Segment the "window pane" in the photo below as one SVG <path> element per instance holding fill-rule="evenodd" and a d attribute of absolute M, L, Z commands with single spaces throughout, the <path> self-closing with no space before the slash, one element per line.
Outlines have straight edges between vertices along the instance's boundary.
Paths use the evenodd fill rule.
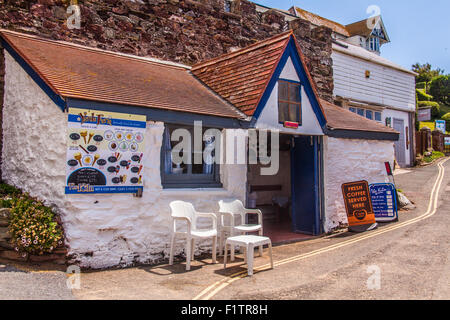
<path fill-rule="evenodd" d="M 366 118 L 371 119 L 369 120 L 373 120 L 373 111 L 369 110 L 366 110 Z"/>
<path fill-rule="evenodd" d="M 349 109 L 351 112 L 356 113 L 356 111 L 357 113 L 356 108 L 350 107 Z"/>
<path fill-rule="evenodd" d="M 300 102 L 300 86 L 297 84 L 290 83 L 289 86 L 289 101 L 292 102 Z"/>
<path fill-rule="evenodd" d="M 298 123 L 299 121 L 299 106 L 295 104 L 290 104 L 289 107 L 289 121 L 296 122 Z"/>
<path fill-rule="evenodd" d="M 357 114 L 361 116 L 364 116 L 365 114 L 365 110 L 363 109 L 357 109 Z"/>
<path fill-rule="evenodd" d="M 375 112 L 375 119 L 376 121 L 380 121 L 381 123 L 382 119 L 381 121 L 382 117 L 381 112 Z"/>
<path fill-rule="evenodd" d="M 279 89 L 279 99 L 282 100 L 289 100 L 289 85 L 288 83 L 283 81 L 279 81 L 278 83 Z"/>
<path fill-rule="evenodd" d="M 279 102 L 279 122 L 283 123 L 289 119 L 289 103 Z"/>

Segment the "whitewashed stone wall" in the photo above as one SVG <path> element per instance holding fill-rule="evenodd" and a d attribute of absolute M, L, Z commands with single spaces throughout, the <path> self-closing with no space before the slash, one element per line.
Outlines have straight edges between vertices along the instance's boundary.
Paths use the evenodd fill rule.
<path fill-rule="evenodd" d="M 144 193 L 142 198 L 136 198 L 130 194 L 104 195 L 64 195 L 67 127 L 67 113 L 63 113 L 48 97 L 14 60 L 10 55 L 6 53 L 5 99 L 3 113 L 3 123 L 4 135 L 2 177 L 5 182 L 12 184 L 53 206 L 60 212 L 66 235 L 66 242 L 69 246 L 69 253 L 81 267 L 102 268 L 114 266 L 126 266 L 136 262 L 141 263 L 153 263 L 167 258 L 169 250 L 170 222 L 171 222 L 169 204 L 173 200 L 191 201 L 200 212 L 216 212 L 218 208 L 218 200 L 229 198 L 245 199 L 247 170 L 245 165 L 221 165 L 221 178 L 223 189 L 162 190 L 160 172 L 160 151 L 162 143 L 163 122 L 148 122 L 145 137 L 146 144 L 144 178 Z M 211 250 L 209 241 L 197 245 L 197 252 Z M 184 251 L 184 241 L 177 243 L 176 255 Z"/>
<path fill-rule="evenodd" d="M 348 223 L 345 206 L 341 189 L 343 183 L 356 181 L 367 180 L 369 184 L 389 182 L 384 163 L 388 161 L 393 165 L 394 157 L 394 145 L 392 141 L 380 141 L 345 139 L 340 139 L 329 137 L 324 137 L 324 172 L 325 180 L 324 184 L 325 188 L 325 217 L 324 226 L 325 232 L 329 232 L 339 227 Z"/>

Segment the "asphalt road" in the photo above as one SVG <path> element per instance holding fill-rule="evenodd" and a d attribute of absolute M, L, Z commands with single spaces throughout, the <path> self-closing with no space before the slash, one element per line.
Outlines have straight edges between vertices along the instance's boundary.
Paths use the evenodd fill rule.
<path fill-rule="evenodd" d="M 263 270 L 268 261 L 267 255 L 255 258 L 255 270 L 261 269 L 252 277 L 246 277 L 246 267 L 240 257 L 225 270 L 221 264 L 211 264 L 210 257 L 195 259 L 190 272 L 185 272 L 184 263 L 177 261 L 175 265 L 143 266 L 125 269 L 82 272 L 80 290 L 67 290 L 65 270 L 16 266 L 0 261 L 0 299 L 174 299 L 219 299 L 223 300 L 242 299 L 343 299 L 350 300 L 373 299 L 450 299 L 449 241 L 450 209 L 450 160 L 445 165 L 446 171 L 440 191 L 437 212 L 429 218 L 400 228 L 401 224 L 421 216 L 428 210 L 430 195 L 438 175 L 437 165 L 414 169 L 407 173 L 395 177 L 396 183 L 417 206 L 416 210 L 400 213 L 400 223 L 383 225 L 377 230 L 358 235 L 349 233 L 298 243 L 274 247 L 275 270 Z M 387 231 L 395 226 L 399 228 Z"/>
<path fill-rule="evenodd" d="M 335 299 L 355 300 L 368 299 L 450 299 L 449 235 L 450 215 L 450 160 L 445 165 L 446 171 L 439 196 L 438 207 L 436 214 L 425 220 L 334 250 L 308 258 L 278 266 L 273 270 L 262 272 L 253 278 L 244 278 L 236 281 L 218 292 L 210 298 L 217 299 Z M 426 212 L 429 201 L 430 192 L 436 179 L 438 171 L 436 166 L 413 169 L 410 173 L 395 177 L 396 183 L 417 205 L 417 210 L 400 214 L 400 222 L 415 218 Z M 330 243 L 339 242 L 339 238 L 329 239 Z"/>

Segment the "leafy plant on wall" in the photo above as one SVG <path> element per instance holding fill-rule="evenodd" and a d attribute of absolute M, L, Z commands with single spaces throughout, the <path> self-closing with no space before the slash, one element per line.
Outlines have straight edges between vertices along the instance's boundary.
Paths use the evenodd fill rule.
<path fill-rule="evenodd" d="M 54 212 L 40 201 L 25 194 L 12 199 L 9 230 L 15 250 L 25 254 L 42 255 L 46 253 L 50 253 L 60 245 L 62 244 L 63 234 L 62 229 L 56 221 Z"/>

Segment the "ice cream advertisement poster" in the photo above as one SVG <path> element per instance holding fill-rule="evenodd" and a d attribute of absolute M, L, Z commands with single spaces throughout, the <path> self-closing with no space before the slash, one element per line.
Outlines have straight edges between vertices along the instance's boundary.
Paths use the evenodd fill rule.
<path fill-rule="evenodd" d="M 65 194 L 119 193 L 136 193 L 139 189 L 143 189 L 143 177 L 144 136 L 146 125 L 146 116 L 117 113 L 74 108 L 70 108 L 68 115 L 66 174 L 66 181 Z"/>

